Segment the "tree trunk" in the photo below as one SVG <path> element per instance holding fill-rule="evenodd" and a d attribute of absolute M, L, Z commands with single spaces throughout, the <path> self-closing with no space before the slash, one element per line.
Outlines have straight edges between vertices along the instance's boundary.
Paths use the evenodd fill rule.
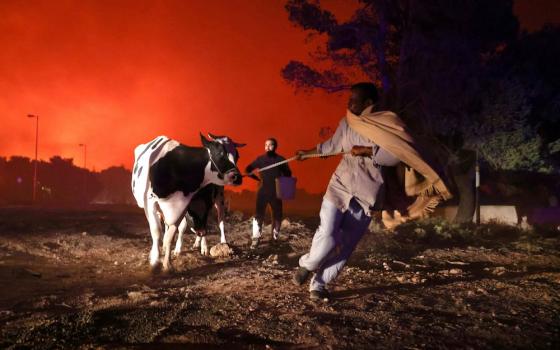
<path fill-rule="evenodd" d="M 475 186 L 474 182 L 475 178 L 475 151 L 461 150 L 458 155 L 458 162 L 451 167 L 453 179 L 457 188 L 459 201 L 457 213 L 454 219 L 454 222 L 461 223 L 472 222 L 475 209 Z"/>

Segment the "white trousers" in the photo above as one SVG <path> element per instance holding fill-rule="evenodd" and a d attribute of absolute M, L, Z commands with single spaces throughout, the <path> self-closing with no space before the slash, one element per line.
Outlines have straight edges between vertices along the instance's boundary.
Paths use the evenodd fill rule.
<path fill-rule="evenodd" d="M 363 209 L 354 198 L 350 202 L 347 210 L 343 212 L 339 209 L 331 202 L 327 200 L 323 200 L 320 212 L 320 225 L 314 235 L 311 247 L 309 252 L 301 257 L 298 264 L 310 271 L 315 271 L 315 276 L 311 279 L 310 286 L 310 290 L 324 290 L 326 284 L 334 280 L 342 269 L 358 243 L 368 228 L 371 218 L 365 214 Z"/>

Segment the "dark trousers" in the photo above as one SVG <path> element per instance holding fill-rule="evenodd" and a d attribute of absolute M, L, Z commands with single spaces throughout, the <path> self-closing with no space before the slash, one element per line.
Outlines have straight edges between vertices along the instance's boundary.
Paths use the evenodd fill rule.
<path fill-rule="evenodd" d="M 273 228 L 279 231 L 283 214 L 282 204 L 282 200 L 279 199 L 274 195 L 267 194 L 258 192 L 257 196 L 256 205 L 256 212 L 255 217 L 260 227 L 262 227 L 264 220 L 267 205 L 270 205 L 272 211 L 273 221 Z"/>

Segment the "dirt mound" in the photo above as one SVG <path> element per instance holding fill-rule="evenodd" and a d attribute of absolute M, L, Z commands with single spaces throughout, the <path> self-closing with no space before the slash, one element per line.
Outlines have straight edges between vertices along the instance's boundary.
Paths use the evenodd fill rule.
<path fill-rule="evenodd" d="M 306 224 L 294 218 L 283 220 L 280 240 L 273 240 L 270 225 L 266 225 L 259 248 L 250 251 L 251 221 L 241 215 L 230 217 L 226 224 L 227 245 L 219 244 L 218 228 L 212 225 L 207 239 L 217 257 L 202 256 L 198 251 L 188 250 L 173 260 L 176 272 L 166 276 L 148 272 L 148 257 L 151 241 L 143 213 L 18 210 L 0 211 L 0 282 L 4 287 L 0 296 L 0 348 L 11 348 L 179 347 L 210 348 L 357 348 L 555 348 L 560 346 L 560 253 L 560 238 L 548 232 L 527 231 L 493 225 L 477 226 L 455 225 L 435 220 L 406 224 L 390 233 L 373 224 L 340 276 L 331 287 L 332 297 L 329 303 L 310 301 L 306 286 L 296 287 L 291 281 L 299 256 L 309 249 L 316 224 Z M 185 236 L 185 247 L 191 246 L 194 236 Z"/>

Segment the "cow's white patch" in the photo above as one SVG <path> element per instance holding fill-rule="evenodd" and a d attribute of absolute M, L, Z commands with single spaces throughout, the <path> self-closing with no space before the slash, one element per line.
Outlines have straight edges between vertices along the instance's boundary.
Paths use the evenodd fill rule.
<path fill-rule="evenodd" d="M 135 148 L 135 162 L 133 168 L 133 172 L 131 184 L 133 194 L 140 208 L 145 208 L 146 206 L 148 192 L 150 188 L 149 179 L 149 170 L 152 165 L 170 151 L 179 146 L 179 142 L 172 140 L 165 136 L 158 136 L 149 143 L 140 145 Z"/>
<path fill-rule="evenodd" d="M 194 249 L 198 249 L 200 246 L 201 238 L 200 236 L 196 236 L 195 241 L 192 248 Z M 196 233 L 193 228 L 192 231 Z"/>
<path fill-rule="evenodd" d="M 174 251 L 174 255 L 177 256 L 181 254 L 182 249 L 183 235 L 187 228 L 187 222 L 186 217 L 183 217 L 179 226 L 177 239 Z"/>
<path fill-rule="evenodd" d="M 255 238 L 260 238 L 262 233 L 261 230 L 261 228 L 258 222 L 254 217 L 252 220 L 252 237 Z"/>
<path fill-rule="evenodd" d="M 223 243 L 227 243 L 226 241 L 224 225 L 224 221 L 222 220 L 220 220 L 219 225 L 220 233 L 221 237 L 220 242 Z"/>
<path fill-rule="evenodd" d="M 209 253 L 209 251 L 206 238 L 204 235 L 202 238 L 201 236 L 200 246 L 201 244 L 201 254 L 204 255 L 208 255 Z"/>
<path fill-rule="evenodd" d="M 159 249 L 159 242 L 161 235 L 162 230 L 160 217 L 158 213 L 157 203 L 153 200 L 151 200 L 146 207 L 146 212 L 152 239 L 152 247 L 150 253 L 150 264 L 154 269 L 159 263 L 159 258 L 160 254 Z"/>
<path fill-rule="evenodd" d="M 180 220 L 183 218 L 187 207 L 195 193 L 189 193 L 186 197 L 182 191 L 176 191 L 167 197 L 156 199 L 163 214 L 165 223 L 169 226 L 174 225 L 178 225 Z"/>

